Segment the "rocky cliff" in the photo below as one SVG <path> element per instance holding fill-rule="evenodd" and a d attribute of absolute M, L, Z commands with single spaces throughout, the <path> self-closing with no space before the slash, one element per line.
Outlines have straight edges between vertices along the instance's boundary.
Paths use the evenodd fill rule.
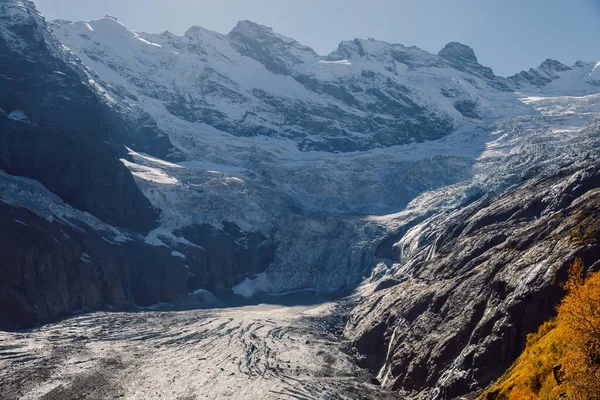
<path fill-rule="evenodd" d="M 0 42 L 1 68 L 0 82 L 3 88 L 0 98 L 0 109 L 4 110 L 0 118 L 0 167 L 9 173 L 34 178 L 77 208 L 90 212 L 109 223 L 143 232 L 149 231 L 154 225 L 158 215 L 136 186 L 129 172 L 118 160 L 117 138 L 126 128 L 112 125 L 117 116 L 100 101 L 90 86 L 82 81 L 84 72 L 48 32 L 44 21 L 30 3 L 2 2 L 0 6 Z"/>
<path fill-rule="evenodd" d="M 554 311 L 555 306 L 564 294 L 560 284 L 566 280 L 568 268 L 576 257 L 581 257 L 585 265 L 594 270 L 600 268 L 600 168 L 595 164 L 589 167 L 566 167 L 557 174 L 542 178 L 532 178 L 500 195 L 477 198 L 460 210 L 440 215 L 410 229 L 402 239 L 392 245 L 393 249 L 379 249 L 388 254 L 395 253 L 401 266 L 380 283 L 371 294 L 352 313 L 345 332 L 364 356 L 366 365 L 378 373 L 382 384 L 409 393 L 429 393 L 430 398 L 447 399 L 474 392 L 487 386 L 508 368 L 524 348 L 526 335 L 535 331 Z"/>

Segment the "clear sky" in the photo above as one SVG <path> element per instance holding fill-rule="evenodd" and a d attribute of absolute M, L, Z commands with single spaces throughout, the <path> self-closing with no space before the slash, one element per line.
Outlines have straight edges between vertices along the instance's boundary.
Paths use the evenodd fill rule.
<path fill-rule="evenodd" d="M 157 33 L 167 30 L 182 35 L 190 26 L 197 25 L 222 33 L 228 33 L 239 20 L 246 19 L 273 27 L 276 32 L 289 36 L 314 49 L 318 54 L 327 54 L 336 49 L 340 41 L 356 38 L 373 38 L 406 45 L 416 45 L 435 54 L 449 41 L 458 41 L 473 47 L 481 63 L 491 67 L 500 75 L 509 75 L 539 64 L 548 57 L 572 65 L 576 60 L 595 61 L 600 60 L 600 0 L 34 0 L 38 8 L 48 19 L 88 20 L 100 18 L 107 14 L 117 16 L 121 22 L 133 30 Z"/>

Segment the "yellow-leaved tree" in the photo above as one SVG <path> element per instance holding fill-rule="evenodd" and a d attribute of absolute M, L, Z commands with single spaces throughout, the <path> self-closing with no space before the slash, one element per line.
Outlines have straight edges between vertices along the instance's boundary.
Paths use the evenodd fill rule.
<path fill-rule="evenodd" d="M 558 323 L 561 327 L 560 336 L 564 344 L 561 373 L 563 374 L 564 386 L 568 398 L 576 400 L 600 399 L 600 273 L 596 273 L 584 281 L 583 277 L 584 267 L 581 260 L 577 259 L 571 269 L 570 277 L 565 287 L 568 293 L 558 308 Z"/>

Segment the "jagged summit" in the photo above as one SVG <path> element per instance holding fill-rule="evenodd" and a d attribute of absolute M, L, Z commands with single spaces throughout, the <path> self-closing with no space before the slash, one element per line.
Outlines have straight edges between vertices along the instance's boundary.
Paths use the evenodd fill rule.
<path fill-rule="evenodd" d="M 303 45 L 294 39 L 275 32 L 272 27 L 271 27 L 247 20 L 241 20 L 236 25 L 228 34 L 229 37 L 235 40 L 251 40 L 266 41 L 265 45 L 271 45 L 275 43 L 283 43 L 308 52 L 314 52 L 310 47 Z"/>
<path fill-rule="evenodd" d="M 265 25 L 264 25 L 248 20 L 240 20 L 232 30 L 229 34 L 246 34 L 251 35 L 268 33 L 266 34 L 273 34 L 273 28 Z"/>
<path fill-rule="evenodd" d="M 552 59 L 546 59 L 546 60 L 542 62 L 538 68 L 551 70 L 559 72 L 572 70 L 573 68 L 566 65 L 556 60 Z"/>
<path fill-rule="evenodd" d="M 184 35 L 136 33 L 111 18 L 106 19 L 62 25 L 53 29 L 61 41 L 88 64 L 101 69 L 108 68 L 118 74 L 108 76 L 110 88 L 120 88 L 110 94 L 113 99 L 126 99 L 122 107 L 129 107 L 130 101 L 146 97 L 163 102 L 167 118 L 176 117 L 190 123 L 200 122 L 238 137 L 262 136 L 286 139 L 302 150 L 355 151 L 437 139 L 448 135 L 463 126 L 505 112 L 491 104 L 490 90 L 509 92 L 527 85 L 540 87 L 558 78 L 557 72 L 542 80 L 522 78 L 508 79 L 496 76 L 491 69 L 480 64 L 472 48 L 456 42 L 449 43 L 436 55 L 414 46 L 410 47 L 373 39 L 357 39 L 341 42 L 336 50 L 326 56 L 320 56 L 309 47 L 276 32 L 270 27 L 246 20 L 241 21 L 227 34 L 213 32 L 199 26 L 192 26 Z M 522 102 L 512 107 L 523 108 Z"/>
<path fill-rule="evenodd" d="M 189 28 L 184 34 L 184 37 L 195 38 L 200 37 L 205 35 L 214 36 L 223 36 L 223 35 L 205 28 L 201 26 L 195 25 Z M 168 31 L 165 31 L 160 35 L 167 35 L 173 37 L 177 36 Z"/>
<path fill-rule="evenodd" d="M 541 88 L 560 78 L 562 74 L 577 68 L 590 69 L 593 63 L 576 62 L 574 66 L 568 66 L 556 60 L 550 59 L 546 59 L 536 68 L 531 68 L 527 71 L 523 71 L 509 78 L 508 79 L 512 86 L 518 89 L 521 89 L 528 86 L 532 86 Z M 593 69 L 584 80 L 586 82 L 593 85 L 598 85 L 598 82 L 597 78 L 593 76 Z"/>
<path fill-rule="evenodd" d="M 59 19 L 50 21 L 50 26 L 59 27 L 70 26 L 75 30 L 79 31 L 80 34 L 89 35 L 95 33 L 110 35 L 115 35 L 117 34 L 122 36 L 131 31 L 115 17 L 106 15 L 105 17 L 93 20 L 81 21 L 74 21 Z"/>
<path fill-rule="evenodd" d="M 445 59 L 454 63 L 470 63 L 477 64 L 478 60 L 473 49 L 468 46 L 458 42 L 450 42 L 437 54 L 441 57 Z"/>
<path fill-rule="evenodd" d="M 504 78 L 496 76 L 491 68 L 483 66 L 479 63 L 474 51 L 471 47 L 457 42 L 450 42 L 437 54 L 450 63 L 450 65 L 460 71 L 465 72 L 484 79 L 488 84 L 496 89 L 503 91 L 507 91 L 511 90 Z"/>
<path fill-rule="evenodd" d="M 310 47 L 302 45 L 294 39 L 275 33 L 272 28 L 249 21 L 245 20 L 239 22 L 236 26 L 228 35 L 234 48 L 241 54 L 254 59 L 260 62 L 270 71 L 276 74 L 283 75 L 287 75 L 292 74 L 296 66 L 317 58 L 318 56 Z"/>
<path fill-rule="evenodd" d="M 365 58 L 378 63 L 389 65 L 389 68 L 397 62 L 405 65 L 412 69 L 416 69 L 424 67 L 442 67 L 446 64 L 441 58 L 415 46 L 406 47 L 406 46 L 373 39 L 372 38 L 366 39 L 356 38 L 351 41 L 342 41 L 334 52 L 327 56 L 327 59 L 344 59 Z"/>

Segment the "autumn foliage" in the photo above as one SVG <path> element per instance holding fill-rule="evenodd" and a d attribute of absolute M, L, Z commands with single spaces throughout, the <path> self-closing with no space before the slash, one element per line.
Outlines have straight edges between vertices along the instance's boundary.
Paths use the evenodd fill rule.
<path fill-rule="evenodd" d="M 583 264 L 578 259 L 573 265 L 570 278 L 566 286 L 568 293 L 558 309 L 558 322 L 561 327 L 561 336 L 565 344 L 563 355 L 564 384 L 567 396 L 571 399 L 600 399 L 600 273 L 594 274 L 584 282 L 583 277 Z"/>
<path fill-rule="evenodd" d="M 504 376 L 481 395 L 482 399 L 513 400 L 545 400 L 564 399 L 581 400 L 600 399 L 600 272 L 593 274 L 586 279 L 584 265 L 578 258 L 571 267 L 568 281 L 564 286 L 567 294 L 557 309 L 558 313 L 556 318 L 542 325 L 536 333 L 528 335 L 526 349 Z"/>

